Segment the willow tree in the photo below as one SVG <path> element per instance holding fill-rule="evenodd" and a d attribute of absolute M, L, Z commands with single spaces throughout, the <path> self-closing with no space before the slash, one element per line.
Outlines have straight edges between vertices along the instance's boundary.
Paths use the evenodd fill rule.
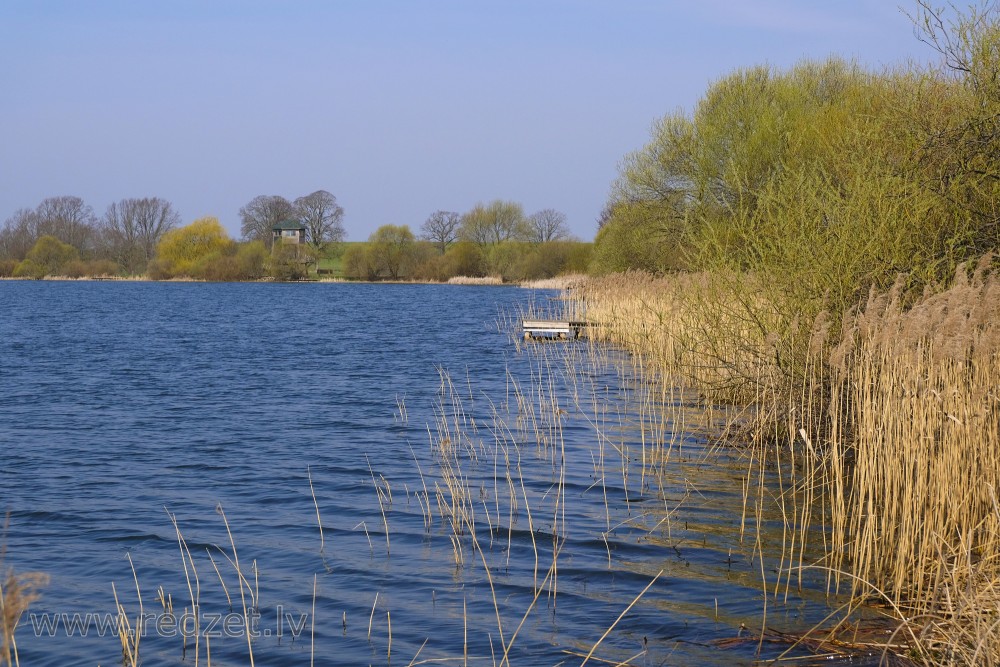
<path fill-rule="evenodd" d="M 495 246 L 507 241 L 524 239 L 527 235 L 523 207 L 519 203 L 497 199 L 487 204 L 479 203 L 461 217 L 459 229 L 459 237 L 484 247 Z"/>
<path fill-rule="evenodd" d="M 78 251 L 74 246 L 63 242 L 51 235 L 45 235 L 38 239 L 26 256 L 15 268 L 14 275 L 39 279 L 51 275 L 59 275 L 67 264 L 79 257 Z"/>
<path fill-rule="evenodd" d="M 157 246 L 155 265 L 156 271 L 164 276 L 183 276 L 196 277 L 199 273 L 200 265 L 230 249 L 235 249 L 234 244 L 216 217 L 203 217 L 186 226 L 172 230 L 165 234 Z"/>
<path fill-rule="evenodd" d="M 375 272 L 392 280 L 397 280 L 409 276 L 415 266 L 417 258 L 417 248 L 414 235 L 408 226 L 382 225 L 368 238 L 368 253 Z"/>

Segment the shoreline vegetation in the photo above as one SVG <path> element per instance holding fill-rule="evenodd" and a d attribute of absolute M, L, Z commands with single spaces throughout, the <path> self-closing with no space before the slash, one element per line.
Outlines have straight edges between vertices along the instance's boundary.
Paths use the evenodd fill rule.
<path fill-rule="evenodd" d="M 309 223 L 309 209 L 300 210 L 279 197 L 268 217 L 244 224 L 242 240 L 231 239 L 216 217 L 202 217 L 183 227 L 167 202 L 158 199 L 128 200 L 112 205 L 102 220 L 77 196 L 48 197 L 34 209 L 22 209 L 0 226 L 0 277 L 43 279 L 47 277 L 85 278 L 142 277 L 153 280 L 190 279 L 220 282 L 271 280 L 282 281 L 319 280 L 335 278 L 368 282 L 448 282 L 455 278 L 497 279 L 506 283 L 551 278 L 562 274 L 587 272 L 594 244 L 571 238 L 563 214 L 550 209 L 526 216 L 518 203 L 498 200 L 478 205 L 465 214 L 437 211 L 424 222 L 418 238 L 407 225 L 382 225 L 365 241 L 346 242 L 339 218 L 344 212 L 337 206 L 337 224 L 314 229 Z M 142 220 L 129 218 L 127 234 L 120 229 L 122 209 L 137 218 L 151 201 L 164 212 L 161 224 L 143 234 L 141 244 L 135 228 Z M 252 215 L 243 207 L 241 217 Z"/>
<path fill-rule="evenodd" d="M 344 282 L 369 283 L 458 284 L 475 285 L 548 284 L 557 289 L 566 284 L 567 278 L 586 275 L 585 262 L 569 265 L 561 261 L 544 269 L 534 270 L 528 269 L 491 273 L 481 264 L 464 266 L 472 272 L 465 274 L 451 271 L 435 272 L 420 270 L 408 270 L 392 277 L 378 271 L 360 272 L 345 269 L 341 255 L 345 250 L 330 250 L 332 256 L 318 259 L 308 256 L 296 260 L 294 255 L 282 257 L 289 249 L 282 249 L 273 253 L 257 248 L 254 252 L 255 264 L 238 270 L 233 268 L 217 270 L 213 262 L 223 262 L 225 258 L 212 254 L 202 259 L 202 265 L 182 270 L 164 270 L 162 264 L 151 262 L 149 271 L 144 273 L 122 273 L 106 262 L 87 263 L 50 261 L 46 268 L 39 268 L 28 258 L 20 260 L 0 260 L 0 280 L 67 280 L 169 282 Z M 514 254 L 545 252 L 545 244 L 512 250 Z M 563 245 L 576 247 L 583 256 L 589 256 L 590 244 L 573 241 Z M 240 254 L 248 245 L 233 243 L 230 251 Z M 351 246 L 364 252 L 371 247 L 366 243 L 356 243 Z M 42 237 L 41 244 L 59 243 L 54 237 Z"/>
<path fill-rule="evenodd" d="M 873 291 L 834 328 L 825 312 L 803 329 L 801 340 L 782 340 L 759 324 L 775 306 L 757 291 L 750 300 L 739 284 L 755 285 L 753 276 L 725 277 L 703 273 L 660 278 L 638 273 L 593 279 L 570 293 L 570 308 L 587 313 L 589 337 L 631 352 L 640 374 L 665 392 L 693 389 L 703 397 L 707 419 L 724 421 L 719 441 L 746 450 L 748 511 L 760 517 L 765 505 L 776 507 L 786 526 L 782 568 L 762 583 L 777 598 L 796 587 L 807 570 L 825 572 L 830 593 L 850 596 L 849 610 L 879 608 L 896 623 L 892 633 L 872 643 L 879 650 L 920 665 L 985 665 L 1000 662 L 1000 503 L 997 496 L 1000 485 L 1000 281 L 988 255 L 975 267 L 961 266 L 954 279 L 907 303 L 902 279 L 887 292 Z M 780 496 L 762 485 L 765 469 L 781 475 Z M 794 371 L 782 367 L 797 348 Z M 833 635 L 831 628 L 820 628 L 820 638 Z M 818 560 L 804 556 L 819 549 Z"/>
<path fill-rule="evenodd" d="M 332 277 L 323 277 L 297 280 L 279 281 L 269 278 L 264 278 L 252 281 L 236 281 L 240 282 L 285 282 L 318 283 L 370 284 L 456 285 L 461 286 L 519 286 L 525 288 L 562 290 L 571 288 L 581 284 L 589 278 L 584 274 L 567 274 L 549 278 L 529 280 L 514 283 L 506 282 L 499 276 L 454 276 L 444 281 L 428 280 L 381 280 L 375 281 L 357 280 Z M 19 281 L 40 280 L 44 281 L 113 282 L 221 282 L 204 279 L 185 277 L 175 277 L 167 279 L 154 279 L 147 276 L 87 276 L 75 277 L 59 275 L 48 275 L 41 278 L 19 277 L 0 277 L 0 280 Z"/>
<path fill-rule="evenodd" d="M 712 84 L 691 113 L 669 113 L 655 124 L 648 144 L 624 158 L 593 245 L 561 241 L 534 244 L 490 235 L 443 244 L 424 277 L 484 273 L 520 283 L 532 262 L 563 261 L 556 273 L 578 270 L 590 277 L 543 285 L 565 290 L 559 315 L 588 321 L 587 343 L 625 350 L 638 377 L 661 397 L 695 391 L 719 442 L 741 450 L 746 458 L 744 523 L 782 516 L 782 567 L 761 575 L 766 598 L 787 596 L 808 574 L 823 573 L 831 596 L 848 595 L 843 624 L 856 609 L 879 609 L 895 622 L 893 631 L 868 645 L 900 665 L 1000 665 L 1000 263 L 1000 22 L 995 4 L 941 10 L 917 0 L 912 17 L 918 37 L 940 58 L 936 65 L 871 72 L 835 58 L 782 70 L 761 66 L 739 70 Z M 413 248 L 413 233 L 395 228 L 345 251 L 339 265 L 358 277 L 399 279 L 392 249 Z M 262 268 L 267 251 L 226 240 L 225 249 L 190 260 L 193 268 L 210 256 L 238 272 L 242 256 Z M 53 237 L 43 237 L 30 269 L 50 256 L 69 263 L 73 248 Z M 478 207 L 468 220 L 500 222 L 513 208 L 500 201 Z M 822 641 L 833 636 L 839 625 L 815 630 Z M 172 269 L 152 277 L 188 274 Z M 678 422 L 696 427 L 686 412 Z M 477 261 L 477 272 L 459 268 Z M 778 489 L 764 484 L 777 475 Z"/>

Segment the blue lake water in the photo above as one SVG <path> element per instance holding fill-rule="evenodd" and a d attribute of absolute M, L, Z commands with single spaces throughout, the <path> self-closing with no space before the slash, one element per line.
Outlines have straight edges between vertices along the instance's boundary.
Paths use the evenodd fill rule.
<path fill-rule="evenodd" d="M 547 305 L 554 293 L 503 287 L 325 284 L 241 284 L 0 281 L 0 510 L 8 512 L 5 567 L 48 573 L 50 581 L 16 633 L 21 665 L 121 665 L 122 649 L 117 633 L 98 628 L 119 601 L 134 624 L 141 602 L 146 626 L 138 650 L 143 665 L 211 664 L 255 665 L 395 664 L 448 659 L 482 665 L 500 664 L 506 646 L 511 664 L 578 664 L 645 586 L 656 580 L 596 649 L 595 658 L 646 665 L 750 664 L 757 644 L 727 642 L 761 623 L 760 565 L 740 536 L 741 466 L 707 459 L 705 438 L 660 421 L 658 432 L 676 445 L 655 478 L 642 474 L 643 436 L 629 402 L 642 388 L 619 366 L 587 357 L 584 342 L 520 346 L 505 328 L 507 316 L 533 304 Z M 785 629 L 807 627 L 827 612 L 820 595 L 768 599 L 769 624 Z M 193 627 L 192 598 L 198 600 L 198 639 L 182 636 L 179 626 Z M 455 530 L 448 513 L 464 506 L 468 519 Z M 255 617 L 249 643 L 243 625 L 244 607 Z M 780 547 L 780 532 L 764 541 L 763 552 Z M 432 442 L 454 448 L 449 463 Z M 75 613 L 88 631 L 66 628 Z"/>

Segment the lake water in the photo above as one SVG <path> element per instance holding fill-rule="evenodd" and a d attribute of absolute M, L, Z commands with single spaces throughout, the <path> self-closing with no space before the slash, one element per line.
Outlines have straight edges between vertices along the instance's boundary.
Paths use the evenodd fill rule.
<path fill-rule="evenodd" d="M 134 625 L 142 601 L 145 628 L 138 650 L 143 665 L 248 664 L 271 665 L 418 663 L 437 660 L 483 665 L 500 664 L 506 647 L 512 664 L 579 664 L 611 625 L 594 658 L 644 665 L 751 664 L 757 643 L 728 641 L 759 624 L 765 600 L 752 544 L 740 541 L 741 464 L 708 458 L 705 438 L 659 419 L 626 369 L 587 356 L 585 343 L 519 345 L 502 324 L 520 308 L 546 304 L 555 293 L 514 288 L 397 285 L 26 282 L 0 282 L 0 510 L 9 511 L 5 566 L 47 573 L 51 579 L 16 634 L 22 665 L 121 665 L 123 648 L 115 631 L 98 627 L 115 613 L 115 594 Z M 768 598 L 768 624 L 785 630 L 807 627 L 827 612 L 821 594 Z M 657 475 L 643 475 L 641 461 L 652 462 L 651 436 L 674 442 L 669 459 L 656 459 Z M 198 600 L 198 645 L 180 630 L 195 627 L 191 598 Z M 780 547 L 780 531 L 762 541 L 766 568 L 770 551 Z M 244 605 L 253 618 L 249 643 L 243 622 Z M 638 408 L 658 429 L 643 433 Z M 618 624 L 615 619 L 654 581 Z"/>

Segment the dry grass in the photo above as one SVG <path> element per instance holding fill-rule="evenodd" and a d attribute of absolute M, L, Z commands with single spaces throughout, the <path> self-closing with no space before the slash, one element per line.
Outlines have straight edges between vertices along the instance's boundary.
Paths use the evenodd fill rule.
<path fill-rule="evenodd" d="M 745 485 L 748 518 L 760 517 L 768 503 L 775 504 L 786 520 L 784 564 L 773 591 L 793 585 L 794 574 L 813 564 L 806 560 L 807 546 L 819 547 L 826 556 L 818 563 L 831 573 L 831 590 L 849 591 L 856 599 L 881 598 L 909 621 L 900 637 L 928 664 L 1000 664 L 1000 322 L 1000 280 L 988 271 L 989 257 L 974 271 L 961 270 L 950 284 L 916 299 L 907 298 L 901 284 L 888 293 L 873 293 L 855 313 L 824 315 L 808 323 L 786 316 L 779 298 L 755 277 L 694 274 L 655 279 L 641 274 L 617 275 L 591 281 L 570 294 L 592 323 L 587 335 L 631 351 L 638 371 L 647 381 L 699 391 L 708 407 L 724 404 L 731 408 L 708 412 L 751 446 Z M 778 469 L 780 487 L 775 493 L 764 486 L 766 472 Z"/>
<path fill-rule="evenodd" d="M 567 274 L 544 279 L 531 280 L 520 283 L 520 287 L 532 289 L 553 289 L 562 290 L 573 289 L 579 287 L 591 279 L 586 274 Z"/>
<path fill-rule="evenodd" d="M 898 288 L 885 295 L 872 294 L 861 311 L 845 320 L 842 337 L 830 356 L 831 377 L 825 436 L 821 441 L 830 491 L 831 565 L 880 588 L 909 615 L 928 619 L 928 652 L 950 664 L 996 664 L 1000 659 L 997 580 L 1000 575 L 1000 333 L 1000 280 L 987 272 L 985 262 L 969 277 L 962 268 L 948 289 L 924 297 L 911 307 L 904 307 Z M 942 628 L 947 628 L 948 643 L 941 645 Z"/>
<path fill-rule="evenodd" d="M 803 328 L 797 319 L 788 320 L 779 304 L 764 296 L 767 292 L 763 283 L 752 277 L 721 274 L 684 274 L 658 279 L 641 272 L 612 275 L 590 281 L 571 293 L 592 325 L 587 334 L 593 338 L 623 348 L 638 356 L 643 366 L 674 382 L 681 380 L 699 389 L 711 403 L 748 404 L 754 401 L 762 389 L 773 390 L 786 384 L 796 371 L 793 351 L 803 344 Z"/>
<path fill-rule="evenodd" d="M 7 568 L 3 576 L 0 588 L 0 655 L 0 665 L 19 665 L 18 661 L 15 634 L 20 621 L 24 613 L 40 596 L 40 589 L 48 583 L 49 579 L 46 574 L 35 572 L 16 574 L 12 568 Z"/>
<path fill-rule="evenodd" d="M 462 285 L 504 285 L 502 277 L 498 276 L 473 277 L 469 276 L 454 276 L 448 279 L 447 284 Z"/>

